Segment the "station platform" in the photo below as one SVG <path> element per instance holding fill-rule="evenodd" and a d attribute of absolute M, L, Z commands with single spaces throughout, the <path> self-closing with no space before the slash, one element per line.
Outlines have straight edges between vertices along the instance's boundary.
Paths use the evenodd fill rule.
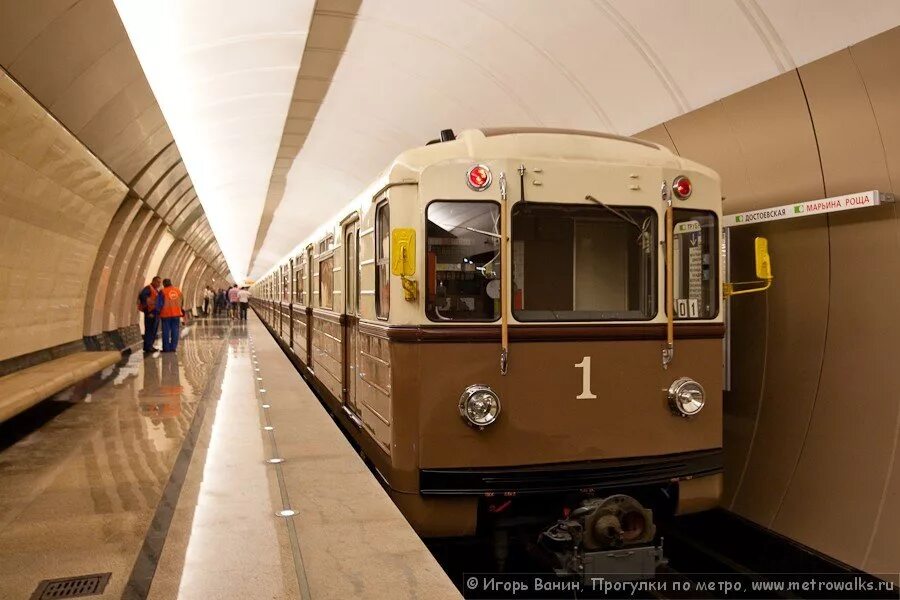
<path fill-rule="evenodd" d="M 194 319 L 176 354 L 133 355 L 101 380 L 60 393 L 0 426 L 0 598 L 27 598 L 55 579 L 95 575 L 100 597 L 145 598 L 454 598 L 459 593 L 254 314 L 245 324 L 225 319 Z"/>

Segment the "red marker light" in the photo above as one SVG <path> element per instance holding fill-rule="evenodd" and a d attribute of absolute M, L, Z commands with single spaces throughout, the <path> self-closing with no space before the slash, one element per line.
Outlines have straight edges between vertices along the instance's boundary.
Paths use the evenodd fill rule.
<path fill-rule="evenodd" d="M 673 181 L 672 188 L 676 197 L 681 200 L 686 200 L 692 194 L 692 185 L 689 179 L 684 176 L 678 176 Z"/>
<path fill-rule="evenodd" d="M 483 191 L 490 186 L 492 179 L 491 173 L 488 167 L 479 164 L 472 167 L 468 170 L 466 180 L 469 187 L 475 191 Z"/>

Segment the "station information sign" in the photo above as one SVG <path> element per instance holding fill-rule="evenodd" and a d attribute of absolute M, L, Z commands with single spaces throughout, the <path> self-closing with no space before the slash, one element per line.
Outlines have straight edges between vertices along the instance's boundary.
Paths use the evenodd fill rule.
<path fill-rule="evenodd" d="M 739 226 L 827 213 L 871 207 L 895 201 L 893 195 L 875 190 L 822 199 L 802 202 L 769 208 L 732 214 L 723 216 L 723 227 Z"/>

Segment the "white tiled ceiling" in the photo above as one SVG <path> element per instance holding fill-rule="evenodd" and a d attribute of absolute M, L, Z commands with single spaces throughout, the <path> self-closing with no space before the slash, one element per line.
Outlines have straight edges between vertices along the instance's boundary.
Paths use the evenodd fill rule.
<path fill-rule="evenodd" d="M 508 125 L 538 125 L 633 133 L 748 87 L 900 24 L 900 1 L 891 0 L 519 0 L 364 0 L 345 54 L 310 133 L 289 174 L 287 188 L 250 275 L 259 276 L 367 186 L 396 154 L 434 138 L 440 129 Z M 203 31 L 184 45 L 203 48 L 202 57 L 188 62 L 181 81 L 203 100 L 185 112 L 203 120 L 203 139 L 184 156 L 229 263 L 239 277 L 246 272 L 296 67 L 288 58 L 299 59 L 312 1 L 274 0 L 252 5 L 234 0 L 178 2 L 170 0 L 169 22 L 188 17 Z M 253 75 L 232 88 L 213 77 L 219 72 L 236 70 L 235 60 Z M 172 120 L 162 97 L 160 102 L 181 148 L 183 119 Z M 117 0 L 117 4 L 136 4 L 147 14 L 160 4 L 133 0 Z M 135 43 L 140 59 L 146 61 L 142 44 Z M 237 35 L 240 43 L 218 43 Z M 211 97 L 225 94 L 221 106 Z M 147 75 L 156 90 L 153 73 Z"/>
<path fill-rule="evenodd" d="M 217 239 L 234 277 L 242 281 L 246 271 L 294 86 L 312 14 L 314 0 L 267 0 L 260 2 L 209 0 L 114 0 L 150 84 L 171 129 Z"/>

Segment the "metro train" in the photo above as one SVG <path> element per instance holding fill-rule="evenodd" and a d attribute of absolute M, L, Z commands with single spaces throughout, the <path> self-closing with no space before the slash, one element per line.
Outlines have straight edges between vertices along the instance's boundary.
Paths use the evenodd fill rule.
<path fill-rule="evenodd" d="M 718 174 L 651 142 L 601 133 L 537 128 L 443 131 L 440 138 L 398 156 L 371 187 L 252 286 L 255 310 L 360 449 L 403 514 L 422 537 L 464 536 L 491 529 L 536 524 L 543 543 L 570 569 L 599 564 L 623 546 L 642 550 L 644 562 L 662 557 L 653 540 L 658 517 L 707 509 L 717 505 L 722 487 L 723 290 L 722 195 Z"/>

